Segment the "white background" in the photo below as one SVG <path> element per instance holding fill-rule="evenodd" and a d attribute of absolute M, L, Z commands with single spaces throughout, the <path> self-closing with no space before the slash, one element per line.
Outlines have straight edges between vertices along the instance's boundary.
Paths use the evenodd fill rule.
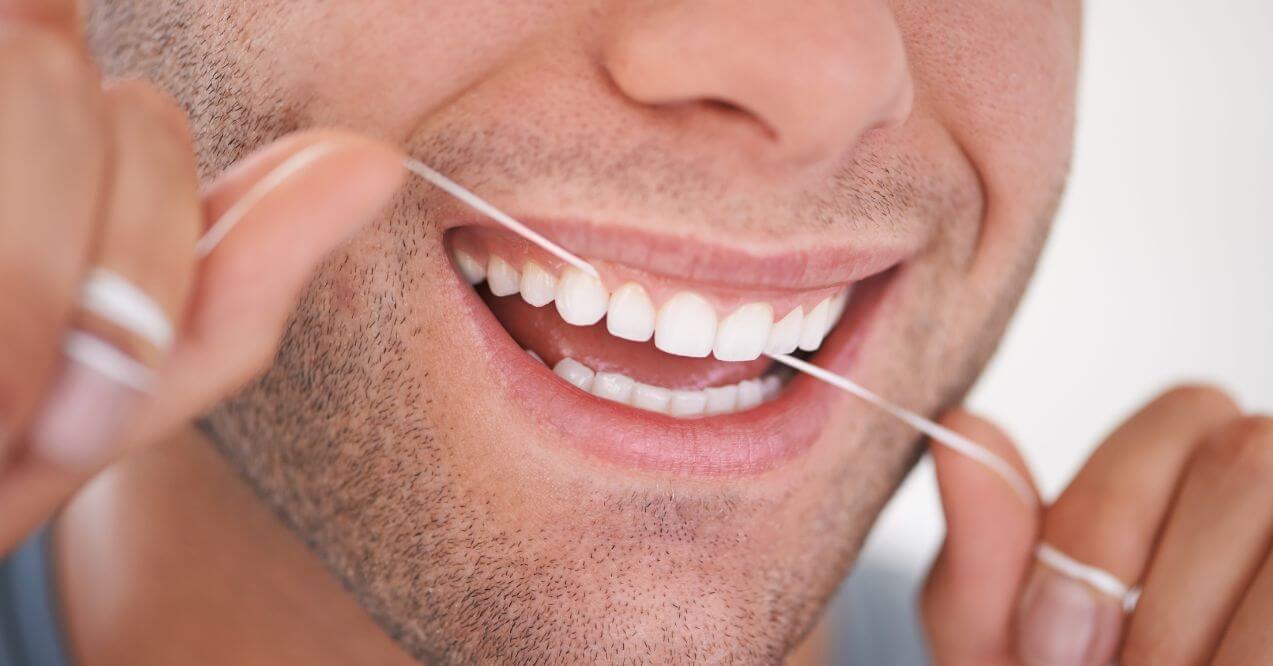
<path fill-rule="evenodd" d="M 1247 409 L 1273 413 L 1273 4 L 1265 0 L 1184 1 L 1099 0 L 1087 3 L 1077 151 L 1070 189 L 1035 281 L 999 353 L 968 402 L 971 408 L 993 418 L 1018 440 L 1049 499 L 1061 490 L 1101 437 L 1125 415 L 1169 385 L 1184 380 L 1208 381 L 1230 389 Z M 938 547 L 943 527 L 930 463 L 919 466 L 883 515 L 866 549 L 864 573 L 883 564 L 914 586 Z"/>

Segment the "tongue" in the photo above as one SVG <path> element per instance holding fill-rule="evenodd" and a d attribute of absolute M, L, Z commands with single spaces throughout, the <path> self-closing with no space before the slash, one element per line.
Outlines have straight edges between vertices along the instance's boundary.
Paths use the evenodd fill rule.
<path fill-rule="evenodd" d="M 609 334 L 603 321 L 590 327 L 580 327 L 565 323 L 551 305 L 540 308 L 533 307 L 517 296 L 495 297 L 483 286 L 479 292 L 498 320 L 519 345 L 536 353 L 551 367 L 567 356 L 596 371 L 621 373 L 639 382 L 667 388 L 692 390 L 731 384 L 760 376 L 772 363 L 764 357 L 750 362 L 726 362 L 711 358 L 689 358 L 668 354 L 657 349 L 653 342 L 638 343 L 620 339 Z"/>

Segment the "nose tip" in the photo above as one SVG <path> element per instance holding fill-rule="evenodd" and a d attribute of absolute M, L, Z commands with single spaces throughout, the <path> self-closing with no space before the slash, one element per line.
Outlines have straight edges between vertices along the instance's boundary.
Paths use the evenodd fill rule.
<path fill-rule="evenodd" d="M 752 103 L 753 112 L 772 125 L 780 154 L 791 161 L 808 162 L 838 157 L 851 148 L 869 131 L 900 126 L 909 117 L 913 107 L 914 86 L 901 37 L 889 14 L 886 20 L 868 21 L 860 14 L 850 37 L 808 52 L 802 73 L 776 80 L 769 95 L 760 87 L 751 95 L 756 101 Z"/>
<path fill-rule="evenodd" d="M 901 125 L 912 111 L 914 88 L 902 36 L 890 9 L 883 0 L 803 0 L 798 3 L 770 0 L 688 0 L 659 3 L 656 8 L 623 13 L 605 54 L 605 64 L 620 91 L 645 106 L 683 108 L 688 102 L 719 109 L 722 104 L 741 113 L 763 130 L 767 155 L 776 160 L 804 163 L 841 158 L 867 131 Z"/>

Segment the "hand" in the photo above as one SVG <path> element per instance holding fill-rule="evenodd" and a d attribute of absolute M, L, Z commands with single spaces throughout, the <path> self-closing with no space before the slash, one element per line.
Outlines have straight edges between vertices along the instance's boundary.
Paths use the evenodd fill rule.
<path fill-rule="evenodd" d="M 384 206 L 402 180 L 401 158 L 388 146 L 347 133 L 311 132 L 286 137 L 236 165 L 201 195 L 194 149 L 179 107 L 149 84 L 129 81 L 104 87 L 79 36 L 74 0 L 0 0 L 0 295 L 0 488 L 0 556 L 15 546 L 86 480 L 121 454 L 149 444 L 198 415 L 259 373 L 272 358 L 295 298 L 319 260 Z M 140 334 L 85 305 L 84 285 L 92 274 L 121 277 L 153 307 L 160 324 L 171 323 L 171 336 Z M 208 227 L 234 228 L 205 258 L 195 248 Z M 102 359 L 113 360 L 128 372 L 103 372 Z M 144 377 L 148 382 L 121 382 L 119 377 Z M 87 352 L 98 365 L 82 360 Z"/>
<path fill-rule="evenodd" d="M 1055 503 L 1040 510 L 1029 508 L 1002 481 L 979 465 L 939 446 L 933 452 L 948 528 L 947 538 L 925 588 L 921 606 L 937 664 L 1121 664 L 1273 663 L 1273 564 L 1269 550 L 1273 527 L 1273 419 L 1243 415 L 1230 398 L 1214 389 L 1187 387 L 1168 392 L 1138 412 L 1101 445 Z M 1121 600 L 1070 579 L 1035 559 L 1035 545 L 1040 540 L 1077 561 L 1144 588 L 1131 615 L 1124 616 Z M 959 410 L 945 417 L 944 424 L 990 447 L 1029 474 L 1009 439 L 990 423 Z"/>

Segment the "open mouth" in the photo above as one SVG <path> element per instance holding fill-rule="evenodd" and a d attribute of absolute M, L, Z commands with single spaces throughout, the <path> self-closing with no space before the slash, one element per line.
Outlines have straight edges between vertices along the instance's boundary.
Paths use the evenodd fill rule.
<path fill-rule="evenodd" d="M 693 281 L 583 254 L 601 273 L 600 280 L 566 264 L 503 229 L 474 225 L 452 229 L 446 240 L 456 273 L 475 289 L 477 309 L 489 310 L 488 342 L 498 350 L 514 391 L 534 414 L 589 451 L 618 462 L 698 473 L 755 472 L 770 468 L 810 445 L 825 423 L 831 394 L 770 359 L 768 354 L 795 354 L 843 371 L 868 314 L 875 310 L 896 261 L 865 262 L 839 279 L 813 285 L 773 285 Z"/>

